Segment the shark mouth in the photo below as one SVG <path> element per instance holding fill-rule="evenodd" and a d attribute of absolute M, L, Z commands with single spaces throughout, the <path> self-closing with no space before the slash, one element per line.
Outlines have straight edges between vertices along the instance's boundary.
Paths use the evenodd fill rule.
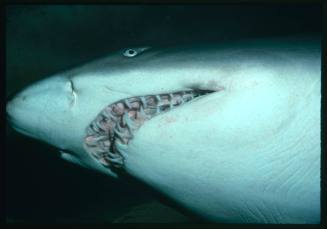
<path fill-rule="evenodd" d="M 115 143 L 127 145 L 132 138 L 136 130 L 140 128 L 144 122 L 160 114 L 168 111 L 191 101 L 197 98 L 216 91 L 195 89 L 193 90 L 181 91 L 173 93 L 154 95 L 140 96 L 123 99 L 107 106 L 100 112 L 92 123 L 87 127 L 87 135 L 84 140 L 84 147 L 88 153 L 104 166 L 113 169 L 122 168 L 124 164 L 124 158 L 117 148 Z"/>

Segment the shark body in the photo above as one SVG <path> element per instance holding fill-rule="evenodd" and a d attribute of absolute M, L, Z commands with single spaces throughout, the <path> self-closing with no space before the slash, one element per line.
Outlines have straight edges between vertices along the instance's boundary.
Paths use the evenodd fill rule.
<path fill-rule="evenodd" d="M 320 215 L 320 44 L 318 39 L 272 39 L 233 42 L 222 44 L 158 49 L 146 47 L 136 47 L 117 51 L 105 58 L 47 78 L 26 88 L 7 104 L 8 119 L 13 127 L 21 133 L 48 143 L 58 148 L 61 152 L 62 158 L 87 168 L 96 170 L 118 179 L 120 172 L 127 173 L 171 198 L 179 205 L 210 221 L 228 223 L 320 223 Z M 131 122 L 135 128 L 127 134 L 126 130 L 108 127 L 106 139 L 108 155 L 92 149 L 92 142 L 106 135 L 95 135 L 99 130 L 88 132 L 107 107 L 111 113 L 122 105 L 121 122 Z M 140 108 L 158 109 L 151 115 L 146 111 L 142 117 Z M 127 108 L 130 101 L 135 102 L 138 111 Z M 159 108 L 159 104 L 171 107 L 163 112 Z"/>

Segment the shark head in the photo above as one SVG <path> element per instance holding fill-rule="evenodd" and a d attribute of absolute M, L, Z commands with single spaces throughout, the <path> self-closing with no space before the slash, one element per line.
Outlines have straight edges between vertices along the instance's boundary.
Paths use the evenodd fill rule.
<path fill-rule="evenodd" d="M 86 167 L 95 169 L 117 177 L 110 168 L 106 168 L 88 152 L 85 146 L 86 136 L 102 137 L 93 133 L 88 133 L 96 119 L 108 106 L 117 105 L 121 101 L 126 106 L 127 99 L 138 100 L 142 108 L 145 115 L 142 120 L 138 119 L 134 120 L 134 130 L 138 129 L 143 123 L 155 116 L 177 107 L 197 97 L 223 89 L 213 78 L 202 82 L 199 75 L 191 76 L 185 73 L 185 68 L 195 68 L 191 64 L 180 59 L 179 55 L 182 51 L 175 50 L 176 54 L 167 53 L 146 47 L 135 47 L 116 51 L 107 57 L 63 73 L 57 74 L 28 86 L 7 103 L 6 107 L 8 120 L 13 128 L 24 135 L 43 141 L 59 149 L 63 158 Z M 169 105 L 170 109 L 163 108 L 159 110 L 159 103 L 151 104 L 147 101 L 153 97 L 159 98 L 167 96 L 167 104 L 160 104 L 165 106 Z M 183 69 L 174 69 L 170 61 L 180 62 Z M 157 111 L 153 112 L 148 109 L 155 104 Z M 115 144 L 125 143 L 122 139 Z M 184 51 L 186 55 L 191 55 L 188 51 Z M 125 113 L 129 111 L 134 109 L 125 109 Z M 113 116 L 118 115 L 111 111 Z M 130 134 L 125 140 L 130 139 Z M 161 66 L 159 70 L 158 64 Z M 115 136 L 115 132 L 111 139 Z"/>
<path fill-rule="evenodd" d="M 320 46 L 316 39 L 276 39 L 235 42 L 227 44 L 166 48 L 135 47 L 116 51 L 107 57 L 50 77 L 28 87 L 7 103 L 7 117 L 14 129 L 21 133 L 48 143 L 59 149 L 64 159 L 117 178 L 120 171 L 127 172 L 169 196 L 181 205 L 210 220 L 222 222 L 311 223 L 319 222 L 320 213 L 319 196 L 320 173 L 319 169 L 320 155 L 319 141 L 320 125 Z"/>

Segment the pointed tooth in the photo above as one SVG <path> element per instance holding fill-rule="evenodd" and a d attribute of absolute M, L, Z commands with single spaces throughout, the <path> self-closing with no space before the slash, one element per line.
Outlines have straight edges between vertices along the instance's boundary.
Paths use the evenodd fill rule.
<path fill-rule="evenodd" d="M 171 110 L 174 106 L 173 101 L 173 94 L 171 93 L 168 94 L 169 98 L 169 104 Z"/>
<path fill-rule="evenodd" d="M 117 158 L 122 156 L 117 153 L 107 152 L 107 155 L 110 156 L 108 157 L 112 159 Z"/>
<path fill-rule="evenodd" d="M 111 158 L 108 160 L 112 163 L 115 163 L 121 165 L 123 165 L 123 158 L 119 157 L 120 158 Z"/>
<path fill-rule="evenodd" d="M 102 157 L 98 159 L 101 164 L 107 167 L 108 166 L 110 166 L 110 163 L 109 164 L 107 160 L 109 159 L 107 159 Z M 110 162 L 110 160 L 108 161 Z"/>
<path fill-rule="evenodd" d="M 106 151 L 110 148 L 106 146 L 105 141 L 100 141 L 99 143 L 99 147 L 104 151 Z"/>
<path fill-rule="evenodd" d="M 140 105 L 141 102 L 139 98 L 135 97 L 133 97 L 125 100 L 125 104 L 128 108 L 129 109 L 138 109 Z"/>
<path fill-rule="evenodd" d="M 88 127 L 87 130 L 87 135 L 94 135 L 95 134 L 94 130 L 90 127 Z"/>
<path fill-rule="evenodd" d="M 128 118 L 128 112 L 125 111 L 122 117 L 121 121 L 123 126 L 125 127 L 127 124 L 128 120 L 129 116 Z"/>
<path fill-rule="evenodd" d="M 131 109 L 132 107 L 131 103 L 127 100 L 129 99 L 125 99 L 124 102 L 128 109 Z"/>
<path fill-rule="evenodd" d="M 85 140 L 86 144 L 90 146 L 95 146 L 97 145 L 99 140 L 102 140 L 108 137 L 104 136 L 91 136 L 93 135 L 86 137 Z"/>
<path fill-rule="evenodd" d="M 158 106 L 162 106 L 166 105 L 170 102 L 168 97 L 168 100 L 167 98 L 165 99 L 166 98 L 161 98 L 161 96 L 157 95 L 156 97 L 158 101 L 157 107 Z"/>
<path fill-rule="evenodd" d="M 119 138 L 123 139 L 125 137 L 123 132 L 119 132 L 121 131 L 117 129 L 121 129 L 120 126 L 121 125 L 117 125 L 118 128 L 116 128 L 115 127 L 114 132 Z"/>
<path fill-rule="evenodd" d="M 98 118 L 95 122 L 96 125 L 99 131 L 106 132 L 106 131 L 103 126 L 100 122 L 101 122 L 101 118 Z"/>
<path fill-rule="evenodd" d="M 94 123 L 91 124 L 91 129 L 95 132 L 99 132 L 99 130 L 98 126 Z"/>
<path fill-rule="evenodd" d="M 134 122 L 132 121 L 127 112 L 125 112 L 123 116 L 123 122 L 130 130 L 134 130 L 135 128 Z"/>
<path fill-rule="evenodd" d="M 127 145 L 123 143 L 119 140 L 117 140 L 117 142 L 116 140 L 113 148 L 114 150 L 115 151 L 121 155 L 122 155 L 123 158 L 127 158 L 128 156 L 127 152 L 126 154 L 127 146 Z"/>
<path fill-rule="evenodd" d="M 103 152 L 100 152 L 93 149 L 91 152 L 92 156 L 96 158 L 97 159 L 99 159 L 103 157 Z"/>
<path fill-rule="evenodd" d="M 192 100 L 193 98 L 193 94 L 191 93 L 187 93 L 189 94 L 184 94 L 182 97 L 183 102 L 187 102 Z"/>
<path fill-rule="evenodd" d="M 176 106 L 182 105 L 184 103 L 183 99 L 181 95 L 178 95 L 178 97 L 176 97 L 175 103 L 176 101 Z"/>
<path fill-rule="evenodd" d="M 184 102 L 184 98 L 185 92 L 182 92 L 180 97 L 180 101 L 181 101 L 180 105 L 184 104 L 185 100 Z"/>
<path fill-rule="evenodd" d="M 115 162 L 117 161 L 112 161 L 110 165 L 111 168 L 114 168 L 121 169 L 123 166 L 124 165 L 123 162 L 118 162 L 120 161 Z"/>
<path fill-rule="evenodd" d="M 148 116 L 145 112 L 143 106 L 140 106 L 140 109 L 137 114 L 137 119 L 141 118 L 145 120 L 148 119 Z"/>
<path fill-rule="evenodd" d="M 123 113 L 125 109 L 124 104 L 120 101 L 116 103 L 112 106 L 112 112 L 113 112 L 115 116 L 121 116 Z"/>
<path fill-rule="evenodd" d="M 105 135 L 101 135 L 95 139 L 99 140 L 97 141 L 103 140 L 109 138 Z"/>
<path fill-rule="evenodd" d="M 139 97 L 132 97 L 127 100 L 131 103 L 138 102 L 139 102 Z"/>
<path fill-rule="evenodd" d="M 140 106 L 140 111 L 139 112 L 142 116 L 146 117 L 146 114 L 145 114 L 143 106 Z"/>
<path fill-rule="evenodd" d="M 157 98 L 157 100 L 159 104 L 162 100 L 160 96 L 161 95 L 155 95 L 156 100 Z"/>
<path fill-rule="evenodd" d="M 94 150 L 94 152 L 101 156 L 102 155 L 106 153 L 106 150 L 105 150 L 100 147 L 96 147 L 92 150 Z"/>
<path fill-rule="evenodd" d="M 90 151 L 91 155 L 97 159 L 100 159 L 100 156 L 95 152 L 91 151 L 91 153 Z"/>
<path fill-rule="evenodd" d="M 161 101 L 160 105 L 168 106 L 170 104 L 170 100 L 168 95 L 164 95 L 162 96 L 161 97 L 162 101 Z"/>
<path fill-rule="evenodd" d="M 144 109 L 145 114 L 151 117 L 153 117 L 156 113 L 157 115 L 157 112 L 158 106 L 148 106 L 148 107 Z"/>
<path fill-rule="evenodd" d="M 157 106 L 156 109 L 156 114 L 159 114 L 161 112 L 160 107 L 161 106 Z"/>
<path fill-rule="evenodd" d="M 129 132 L 128 131 L 122 132 L 117 129 L 114 129 L 114 131 L 119 140 L 123 142 L 125 144 L 127 144 L 129 140 L 130 138 L 131 140 L 131 136 Z"/>
<path fill-rule="evenodd" d="M 102 114 L 103 116 L 110 120 L 116 120 L 117 119 L 110 111 L 106 110 L 104 110 L 104 112 Z"/>
<path fill-rule="evenodd" d="M 154 105 L 151 105 L 147 106 L 147 109 L 154 110 L 157 108 L 157 105 L 153 106 Z"/>
<path fill-rule="evenodd" d="M 147 105 L 146 100 L 144 96 L 142 96 L 140 97 L 141 103 L 142 103 L 144 108 L 147 108 Z"/>
<path fill-rule="evenodd" d="M 109 148 L 111 144 L 110 140 L 108 139 L 104 141 L 103 142 L 104 147 Z"/>
<path fill-rule="evenodd" d="M 119 132 L 123 133 L 124 132 L 124 128 L 121 127 L 120 124 L 117 123 L 116 127 L 115 130 L 116 128 Z"/>
<path fill-rule="evenodd" d="M 171 104 L 167 105 L 169 104 L 167 104 L 162 106 L 161 107 L 160 109 L 164 112 L 165 112 L 171 109 Z"/>

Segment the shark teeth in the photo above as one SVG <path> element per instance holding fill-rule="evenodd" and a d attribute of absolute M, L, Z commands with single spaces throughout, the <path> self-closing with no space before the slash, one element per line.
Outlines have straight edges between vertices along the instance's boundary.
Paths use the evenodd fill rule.
<path fill-rule="evenodd" d="M 190 90 L 171 93 L 154 95 L 138 96 L 124 99 L 111 104 L 102 110 L 96 118 L 89 126 L 86 131 L 87 135 L 84 141 L 84 146 L 87 152 L 91 155 L 103 165 L 110 168 L 122 168 L 124 164 L 124 159 L 127 156 L 125 150 L 129 142 L 133 137 L 136 130 L 146 121 L 157 115 L 175 108 L 196 98 L 213 92 L 208 90 Z"/>
<path fill-rule="evenodd" d="M 128 126 L 127 127 L 131 134 L 132 134 L 132 132 L 136 130 L 138 128 L 134 121 L 133 121 L 129 115 L 128 111 L 127 113 L 126 111 L 123 116 L 122 121 L 124 126 Z"/>

